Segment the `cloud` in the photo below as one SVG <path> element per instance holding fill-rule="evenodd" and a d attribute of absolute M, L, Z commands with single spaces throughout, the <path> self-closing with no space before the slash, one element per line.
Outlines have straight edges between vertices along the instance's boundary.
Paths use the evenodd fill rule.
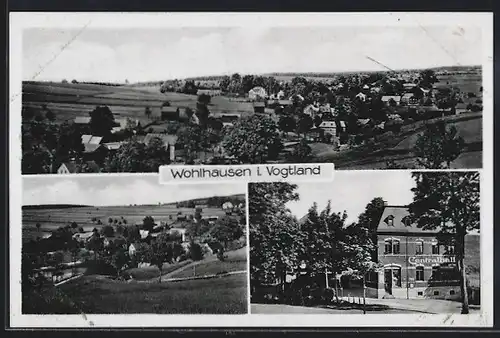
<path fill-rule="evenodd" d="M 366 59 L 367 55 L 394 69 L 405 68 L 422 68 L 444 65 L 481 63 L 481 30 L 474 27 L 445 26 L 441 27 L 352 27 L 290 27 L 268 28 L 261 27 L 239 28 L 157 29 L 128 30 L 96 29 L 83 33 L 61 52 L 61 48 L 75 33 L 62 30 L 28 30 L 23 45 L 24 78 L 28 79 L 57 54 L 57 58 L 40 73 L 40 79 L 62 80 L 62 78 L 97 81 L 135 81 L 160 80 L 168 78 L 224 74 L 236 72 L 244 73 L 375 70 L 381 70 L 381 66 Z"/>
<path fill-rule="evenodd" d="M 186 185 L 159 185 L 157 175 L 147 176 L 140 178 L 132 178 L 125 176 L 113 176 L 77 177 L 63 180 L 59 177 L 43 177 L 35 178 L 27 177 L 23 178 L 23 205 L 56 204 L 109 205 L 151 204 L 175 202 L 181 200 L 219 195 L 244 194 L 246 190 L 246 185 L 239 183 L 226 184 Z"/>

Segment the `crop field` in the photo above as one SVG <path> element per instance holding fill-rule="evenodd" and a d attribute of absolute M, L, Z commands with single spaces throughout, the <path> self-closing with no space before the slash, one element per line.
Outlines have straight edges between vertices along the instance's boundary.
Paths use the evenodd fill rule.
<path fill-rule="evenodd" d="M 204 314 L 236 314 L 247 313 L 247 274 L 238 274 L 218 278 L 168 283 L 130 283 L 100 278 L 96 276 L 86 276 L 60 286 L 59 290 L 78 307 L 81 312 L 89 314 Z"/>
<path fill-rule="evenodd" d="M 23 106 L 40 111 L 44 105 L 55 113 L 57 122 L 61 123 L 73 119 L 78 116 L 87 116 L 97 105 L 107 105 L 116 117 L 139 119 L 142 124 L 151 122 L 144 113 L 146 107 L 150 108 L 154 116 L 159 116 L 162 104 L 168 100 L 173 107 L 189 107 L 196 110 L 197 96 L 171 92 L 161 93 L 158 87 L 111 86 L 88 84 L 70 84 L 43 82 L 24 82 L 23 87 Z M 239 113 L 243 115 L 253 113 L 253 105 L 248 102 L 234 102 L 225 97 L 213 97 L 209 108 L 212 113 Z"/>
<path fill-rule="evenodd" d="M 161 221 L 172 223 L 176 218 L 178 211 L 185 215 L 194 214 L 194 209 L 190 208 L 178 208 L 174 205 L 142 205 L 140 206 L 115 206 L 93 207 L 83 207 L 52 209 L 23 209 L 23 239 L 30 239 L 52 231 L 62 226 L 68 225 L 75 222 L 86 231 L 90 231 L 95 227 L 99 228 L 99 226 L 92 222 L 92 218 L 96 218 L 106 225 L 109 218 L 118 219 L 125 218 L 128 224 L 133 224 L 142 223 L 144 216 L 152 216 L 157 223 Z M 204 208 L 202 214 L 204 216 L 224 216 L 225 212 L 220 208 Z M 41 224 L 40 233 L 36 228 L 37 223 Z M 169 219 L 172 214 L 173 220 Z"/>
<path fill-rule="evenodd" d="M 467 74 L 442 75 L 438 76 L 439 82 L 433 85 L 438 88 L 443 87 L 452 87 L 460 89 L 460 91 L 468 93 L 468 92 L 472 92 L 478 94 L 480 93 L 480 89 L 482 85 L 482 76 L 481 72 L 471 72 Z"/>

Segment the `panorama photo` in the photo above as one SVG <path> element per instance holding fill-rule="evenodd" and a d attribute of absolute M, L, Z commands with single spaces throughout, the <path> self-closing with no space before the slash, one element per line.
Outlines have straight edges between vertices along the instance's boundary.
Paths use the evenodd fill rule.
<path fill-rule="evenodd" d="M 441 26 L 361 27 L 355 26 L 281 27 L 192 27 L 186 22 L 186 27 L 144 28 L 100 28 L 90 25 L 80 28 L 30 28 L 23 31 L 22 54 L 22 174 L 106 173 L 111 172 L 157 172 L 160 165 L 179 164 L 249 164 L 318 162 L 333 163 L 337 169 L 458 168 L 482 168 L 482 120 L 483 102 L 481 29 L 477 27 Z"/>
<path fill-rule="evenodd" d="M 92 177 L 74 176 L 70 179 L 55 175 L 51 177 L 32 176 L 23 178 L 22 243 L 21 274 L 23 314 L 242 314 L 248 313 L 247 235 L 245 185 L 234 184 L 175 186 L 159 185 L 156 175 L 134 176 L 96 176 Z"/>
<path fill-rule="evenodd" d="M 481 313 L 480 197 L 479 192 L 480 173 L 473 171 L 413 172 L 412 171 L 347 171 L 337 172 L 333 183 L 254 183 L 249 185 L 249 223 L 250 245 L 251 313 L 264 314 L 383 314 L 392 313 L 423 314 L 457 313 L 468 314 Z"/>

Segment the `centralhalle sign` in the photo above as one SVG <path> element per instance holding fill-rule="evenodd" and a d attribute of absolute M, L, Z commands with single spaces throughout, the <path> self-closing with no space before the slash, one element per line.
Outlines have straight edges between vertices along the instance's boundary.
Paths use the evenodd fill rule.
<path fill-rule="evenodd" d="M 442 264 L 452 263 L 456 263 L 456 260 L 454 256 L 450 256 L 428 257 L 424 257 L 412 256 L 408 258 L 408 260 L 409 264 L 414 265 L 419 265 L 426 266 Z"/>

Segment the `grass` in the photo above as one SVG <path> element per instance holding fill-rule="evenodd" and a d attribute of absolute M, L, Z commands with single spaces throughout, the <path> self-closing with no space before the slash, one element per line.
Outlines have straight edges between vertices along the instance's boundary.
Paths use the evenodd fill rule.
<path fill-rule="evenodd" d="M 220 261 L 214 257 L 209 257 L 195 265 L 191 266 L 176 273 L 169 275 L 169 278 L 180 278 L 197 277 L 238 271 L 247 270 L 246 246 L 242 248 L 234 251 L 230 251 L 226 253 L 227 257 L 224 261 Z"/>
<path fill-rule="evenodd" d="M 235 275 L 205 280 L 197 280 L 169 283 L 130 283 L 98 278 L 94 276 L 86 276 L 60 286 L 61 291 L 70 299 L 79 306 L 82 312 L 89 314 L 115 314 L 119 313 L 126 314 L 150 313 L 161 314 L 240 314 L 247 313 L 247 278 L 246 274 Z"/>
<path fill-rule="evenodd" d="M 132 276 L 134 280 L 140 280 L 138 281 L 146 280 L 150 280 L 159 277 L 159 269 L 155 266 L 148 266 L 150 267 L 137 268 L 127 269 L 124 273 Z M 165 274 L 170 273 L 187 265 L 191 263 L 191 260 L 187 260 L 180 262 L 171 264 L 165 263 L 162 270 L 162 275 Z"/>

